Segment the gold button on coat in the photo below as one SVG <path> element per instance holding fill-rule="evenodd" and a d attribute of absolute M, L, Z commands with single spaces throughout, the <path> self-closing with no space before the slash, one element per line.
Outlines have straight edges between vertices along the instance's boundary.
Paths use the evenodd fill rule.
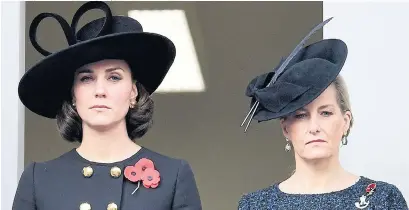
<path fill-rule="evenodd" d="M 107 210 L 117 210 L 118 207 L 117 206 L 115 203 L 110 203 L 109 205 L 108 203 Z"/>
<path fill-rule="evenodd" d="M 82 171 L 82 172 L 84 176 L 84 177 L 88 177 L 92 176 L 93 172 L 93 171 L 92 167 L 88 166 L 86 167 L 84 167 Z"/>
<path fill-rule="evenodd" d="M 112 177 L 119 178 L 117 177 L 121 176 L 121 170 L 120 168 L 115 166 L 116 167 L 112 167 L 110 172 Z"/>
<path fill-rule="evenodd" d="M 82 203 L 80 206 L 80 210 L 91 210 L 91 205 L 88 203 Z"/>

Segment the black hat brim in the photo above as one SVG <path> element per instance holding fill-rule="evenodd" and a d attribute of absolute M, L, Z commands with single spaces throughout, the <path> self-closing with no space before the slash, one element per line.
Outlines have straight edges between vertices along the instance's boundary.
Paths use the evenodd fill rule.
<path fill-rule="evenodd" d="M 173 42 L 164 36 L 159 34 L 144 32 L 139 33 L 131 32 L 129 33 L 119 33 L 96 38 L 76 44 L 70 46 L 45 58 L 36 64 L 26 72 L 20 81 L 18 91 L 20 99 L 25 106 L 30 110 L 35 113 L 48 118 L 55 118 L 57 114 L 60 110 L 64 101 L 70 101 L 72 97 L 71 92 L 74 79 L 75 70 L 84 65 L 104 59 L 121 59 L 126 61 L 130 67 L 134 79 L 141 83 L 151 95 L 157 89 L 165 77 L 176 56 L 176 50 Z"/>

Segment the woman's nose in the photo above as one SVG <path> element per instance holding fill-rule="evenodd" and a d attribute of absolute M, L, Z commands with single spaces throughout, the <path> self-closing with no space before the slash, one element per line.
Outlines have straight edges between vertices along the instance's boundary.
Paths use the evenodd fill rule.
<path fill-rule="evenodd" d="M 97 80 L 95 86 L 95 97 L 98 98 L 102 98 L 100 97 L 105 98 L 106 96 L 106 89 L 103 81 L 99 80 Z"/>
<path fill-rule="evenodd" d="M 309 132 L 312 134 L 316 134 L 320 132 L 321 130 L 320 124 L 316 118 L 312 117 L 311 117 L 310 121 Z"/>

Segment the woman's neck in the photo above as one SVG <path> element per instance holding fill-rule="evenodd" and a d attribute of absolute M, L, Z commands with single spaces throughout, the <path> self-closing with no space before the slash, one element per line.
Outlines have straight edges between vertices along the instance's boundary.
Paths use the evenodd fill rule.
<path fill-rule="evenodd" d="M 141 147 L 133 142 L 128 136 L 125 122 L 121 122 L 108 129 L 102 129 L 98 130 L 91 127 L 83 123 L 83 138 L 81 144 L 77 149 L 77 151 L 81 156 L 90 161 L 97 162 L 105 163 L 109 163 L 121 161 L 133 155 L 141 149 Z"/>
<path fill-rule="evenodd" d="M 342 168 L 338 158 L 332 158 L 310 161 L 305 160 L 299 157 L 296 157 L 296 169 L 293 175 L 289 179 L 285 181 L 283 185 L 283 189 L 292 193 L 310 194 L 319 193 L 323 193 L 337 191 L 344 189 L 352 185 L 356 182 L 359 177 L 350 173 Z"/>

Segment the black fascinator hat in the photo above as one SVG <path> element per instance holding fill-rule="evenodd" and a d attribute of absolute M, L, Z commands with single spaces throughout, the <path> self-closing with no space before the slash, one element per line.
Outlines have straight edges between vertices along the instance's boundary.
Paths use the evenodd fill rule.
<path fill-rule="evenodd" d="M 305 43 L 311 35 L 321 28 L 333 18 L 330 18 L 319 24 L 301 41 L 287 58 L 282 60 L 278 66 L 271 72 L 258 76 L 251 81 L 247 87 L 245 95 L 251 98 L 250 109 L 241 126 L 243 126 L 247 119 L 250 117 L 245 129 L 246 132 L 253 118 L 260 122 L 278 118 L 285 116 L 309 104 L 321 94 L 336 78 L 342 69 L 348 53 L 347 46 L 342 40 L 336 39 L 326 39 L 304 47 Z"/>

